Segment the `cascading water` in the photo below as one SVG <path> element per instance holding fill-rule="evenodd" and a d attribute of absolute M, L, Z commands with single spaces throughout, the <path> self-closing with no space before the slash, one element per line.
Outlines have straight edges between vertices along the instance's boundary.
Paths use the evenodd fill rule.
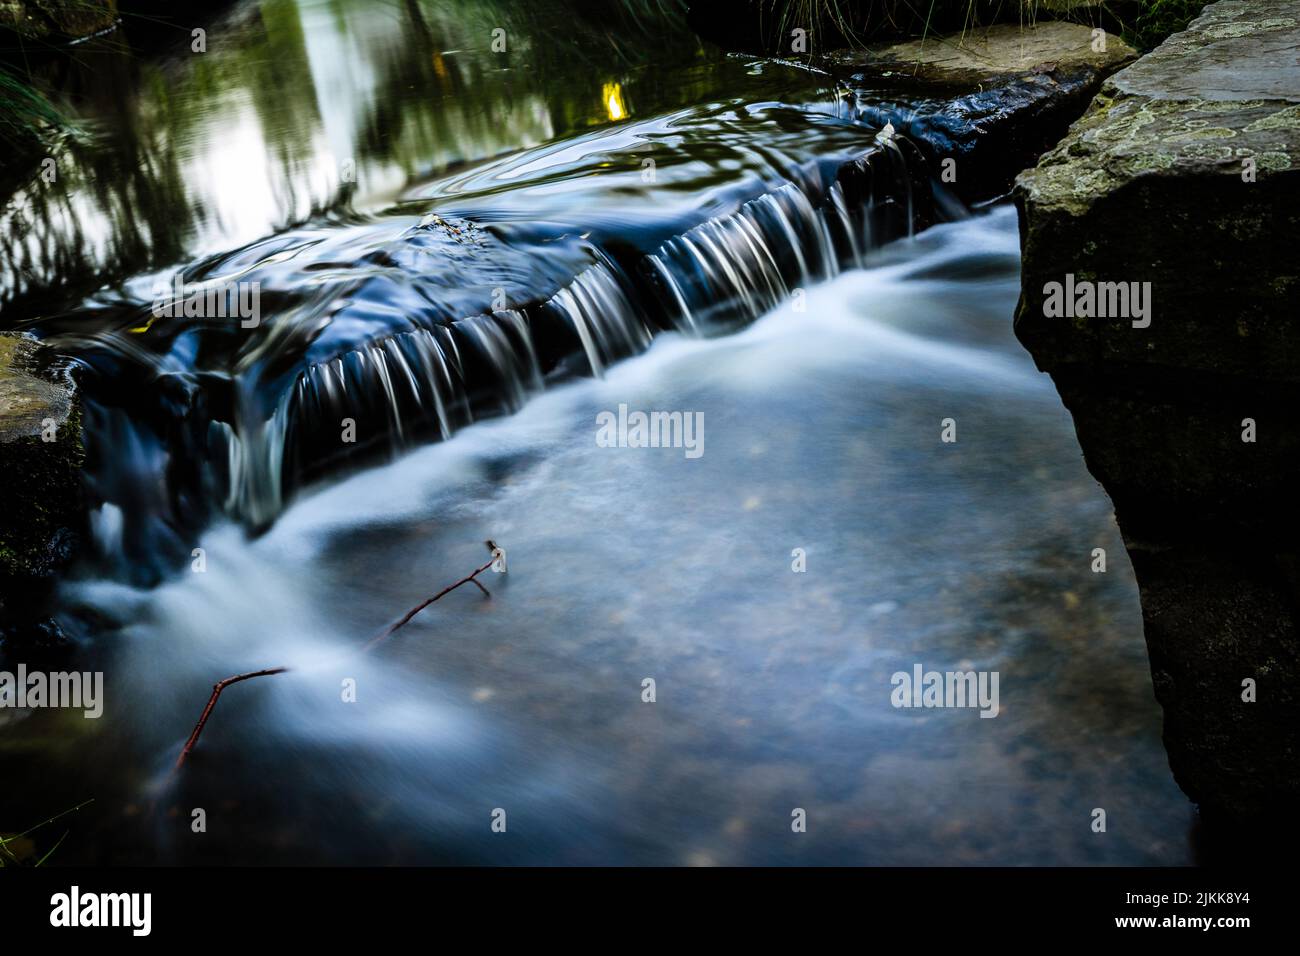
<path fill-rule="evenodd" d="M 120 435 L 109 449 L 95 444 L 114 429 L 88 431 L 95 485 L 106 507 L 121 511 L 128 570 L 141 580 L 153 579 L 189 552 L 188 542 L 216 510 L 252 528 L 265 528 L 304 483 L 450 435 L 475 420 L 515 411 L 547 382 L 577 375 L 602 375 L 613 363 L 638 353 L 662 330 L 712 336 L 747 324 L 793 294 L 862 262 L 863 253 L 934 219 L 933 184 L 920 154 L 905 141 L 814 111 L 758 104 L 741 111 L 694 110 L 585 136 L 581 145 L 547 146 L 414 191 L 433 198 L 407 198 L 396 215 L 293 231 L 167 275 L 135 280 L 118 299 L 59 318 L 49 342 L 77 358 L 92 417 L 109 419 L 124 378 L 161 383 L 153 410 L 117 415 L 117 429 L 137 429 L 128 446 L 155 451 L 123 457 Z M 160 289 L 169 304 L 221 288 L 249 289 L 260 292 L 260 315 L 183 318 L 181 306 L 158 309 Z M 739 175 L 719 175 L 715 155 L 701 161 L 695 142 L 724 134 L 725 151 L 710 139 L 708 152 L 736 155 Z M 664 210 L 660 196 L 705 182 L 707 193 Z M 433 202 L 438 210 L 412 221 L 406 210 Z M 100 328 L 91 339 L 74 330 L 89 318 Z M 652 177 L 641 173 L 647 156 L 659 156 Z M 105 473 L 126 467 L 130 478 Z"/>

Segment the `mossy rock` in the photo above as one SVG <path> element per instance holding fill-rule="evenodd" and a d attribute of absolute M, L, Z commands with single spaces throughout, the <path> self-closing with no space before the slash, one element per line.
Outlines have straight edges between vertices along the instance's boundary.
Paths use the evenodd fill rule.
<path fill-rule="evenodd" d="M 27 338 L 0 334 L 0 502 L 0 637 L 34 625 L 43 617 L 55 575 L 71 561 L 85 534 L 86 510 L 81 471 L 84 459 L 80 411 L 73 387 L 58 374 L 42 370 L 38 344 Z"/>

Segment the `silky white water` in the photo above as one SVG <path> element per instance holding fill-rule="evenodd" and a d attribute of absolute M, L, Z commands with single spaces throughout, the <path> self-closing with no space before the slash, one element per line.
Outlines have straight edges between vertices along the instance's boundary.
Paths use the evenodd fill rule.
<path fill-rule="evenodd" d="M 1010 333 L 1019 263 L 1014 211 L 1004 208 L 897 243 L 732 336 L 703 340 L 664 334 L 642 355 L 527 401 L 519 411 L 300 497 L 262 537 L 218 525 L 200 539 L 204 571 L 185 570 L 151 591 L 91 580 L 67 587 L 63 622 L 107 673 L 104 721 L 57 725 L 67 738 L 46 767 L 53 793 L 91 791 L 120 813 L 98 844 L 103 854 L 170 861 L 584 863 L 1187 863 L 1190 809 L 1168 772 L 1142 639 L 1136 588 L 1105 495 L 1084 469 L 1066 410 Z M 1000 706 L 996 720 L 958 709 L 906 710 L 890 705 L 890 674 L 914 666 L 999 672 Z M 619 408 L 703 413 L 704 454 L 689 459 L 680 448 L 599 447 L 596 416 Z M 507 549 L 509 573 L 482 575 L 492 599 L 465 585 L 431 606 L 368 655 L 357 652 L 377 630 L 487 560 L 487 537 Z M 188 765 L 174 777 L 169 771 L 216 679 L 278 665 L 291 671 L 228 688 Z M 1097 806 L 1122 824 L 1099 836 L 1088 825 Z M 208 835 L 190 831 L 192 808 L 206 809 Z M 1096 547 L 1110 555 L 1106 574 L 1089 568 Z M 793 809 L 806 810 L 807 833 L 791 832 Z M 956 442 L 941 442 L 944 418 L 955 421 Z M 495 809 L 506 811 L 506 833 L 491 830 Z M 795 548 L 806 554 L 806 572 L 792 571 Z M 655 702 L 643 702 L 644 679 L 655 680 Z"/>

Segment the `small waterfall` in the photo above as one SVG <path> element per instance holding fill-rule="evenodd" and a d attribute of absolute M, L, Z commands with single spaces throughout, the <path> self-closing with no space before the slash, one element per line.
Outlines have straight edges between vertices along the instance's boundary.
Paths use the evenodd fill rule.
<path fill-rule="evenodd" d="M 529 247 L 541 274 L 560 280 L 544 298 L 457 318 L 446 315 L 469 286 L 420 272 L 429 255 L 460 257 L 490 279 L 496 254 L 480 257 L 470 228 L 443 235 L 447 221 L 437 217 L 403 233 L 397 246 L 373 247 L 376 226 L 356 227 L 368 246 L 364 271 L 355 281 L 333 252 L 324 258 L 329 286 L 315 283 L 321 267 L 296 264 L 296 250 L 264 259 L 273 269 L 287 269 L 278 285 L 307 291 L 271 293 L 268 325 L 251 338 L 224 327 L 159 329 L 175 337 L 164 357 L 149 358 L 128 333 L 102 338 L 116 343 L 103 378 L 110 380 L 128 352 L 153 376 L 165 367 L 176 394 L 134 427 L 143 446 L 150 430 L 159 449 L 158 500 L 135 508 L 148 518 L 134 532 L 164 540 L 132 542 L 132 506 L 113 493 L 104 497 L 122 510 L 127 553 L 151 556 L 144 577 L 157 576 L 164 552 L 184 558 L 187 540 L 218 510 L 253 530 L 269 526 L 298 490 L 329 475 L 398 454 L 421 443 L 442 440 L 475 421 L 514 412 L 549 383 L 576 376 L 602 376 L 612 364 L 642 351 L 663 330 L 706 337 L 735 331 L 811 285 L 863 264 L 870 250 L 924 227 L 944 215 L 921 153 L 897 135 L 854 155 L 812 161 L 728 204 L 730 208 L 642 246 L 609 241 L 567 247 L 565 259 L 547 255 L 547 245 Z M 182 374 L 200 330 L 211 347 L 226 350 L 231 373 Z M 140 305 L 119 306 L 121 329 L 139 325 Z M 387 298 L 365 297 L 366 282 L 380 282 Z M 337 324 L 341 331 L 327 344 L 313 332 Z M 561 279 L 562 262 L 581 260 L 568 279 Z M 300 304 L 280 322 L 275 310 L 295 301 Z M 517 271 L 522 251 L 506 247 L 512 266 Z M 316 233 L 292 249 L 307 248 L 324 233 Z"/>
<path fill-rule="evenodd" d="M 240 450 L 240 439 L 232 434 L 231 492 L 226 499 L 228 513 L 257 526 L 274 518 L 293 489 L 337 468 L 346 459 L 377 453 L 391 455 L 426 441 L 444 439 L 475 420 L 511 413 L 544 387 L 544 378 L 568 362 L 567 373 L 601 375 L 610 364 L 644 350 L 654 334 L 631 299 L 631 285 L 613 260 L 601 259 L 544 302 L 532 308 L 503 310 L 392 335 L 303 370 L 267 428 L 252 428 L 254 454 Z M 545 370 L 535 339 L 549 343 Z M 278 469 L 281 459 L 287 462 L 284 477 Z"/>
<path fill-rule="evenodd" d="M 601 376 L 609 364 L 643 350 L 650 342 L 653 333 L 638 316 L 625 281 L 620 281 L 619 271 L 609 259 L 602 257 L 601 261 L 578 276 L 571 285 L 557 293 L 543 308 L 559 311 L 578 337 L 591 374 Z"/>
<path fill-rule="evenodd" d="M 647 259 L 671 295 L 671 302 L 679 311 L 674 326 L 685 331 L 700 332 L 723 327 L 729 318 L 751 321 L 784 300 L 797 284 L 833 275 L 837 264 L 822 218 L 803 192 L 791 183 L 748 203 L 732 215 L 706 222 L 663 245 Z"/>
<path fill-rule="evenodd" d="M 810 195 L 807 187 L 790 181 L 745 203 L 732 213 L 709 219 L 640 256 L 619 261 L 604 251 L 566 286 L 536 305 L 484 314 L 392 335 L 303 370 L 271 421 L 251 430 L 255 451 L 233 455 L 228 512 L 256 526 L 272 519 L 295 489 L 339 468 L 344 462 L 377 454 L 390 456 L 423 442 L 443 439 L 476 420 L 515 411 L 551 377 L 602 375 L 612 363 L 643 351 L 658 331 L 672 330 L 695 335 L 721 334 L 747 324 L 787 299 L 792 291 L 837 275 L 842 268 L 860 266 L 871 247 L 914 231 L 917 217 L 916 179 L 927 195 L 930 181 L 894 139 L 843 166 L 822 195 Z"/>

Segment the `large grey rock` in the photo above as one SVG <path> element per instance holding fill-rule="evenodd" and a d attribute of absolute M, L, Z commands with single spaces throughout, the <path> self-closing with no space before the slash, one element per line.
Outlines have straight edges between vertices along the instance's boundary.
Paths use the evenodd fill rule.
<path fill-rule="evenodd" d="M 1023 287 L 1015 330 L 1042 370 L 1050 372 L 1073 418 L 1088 465 L 1112 497 L 1138 579 L 1156 695 L 1165 710 L 1165 740 L 1176 779 L 1208 818 L 1239 825 L 1288 820 L 1300 795 L 1300 518 L 1294 486 L 1300 473 L 1300 257 L 1300 3 L 1295 0 L 1221 0 L 1150 54 L 1112 77 L 1063 141 L 1017 181 L 1024 254 Z M 1151 283 L 1149 326 L 1144 319 L 1047 316 L 1048 282 L 1066 283 L 1067 273 L 1079 282 Z M 1257 702 L 1242 700 L 1247 679 L 1257 685 Z M 1243 441 L 1247 418 L 1254 422 L 1256 441 Z"/>
<path fill-rule="evenodd" d="M 827 59 L 848 89 L 855 91 L 859 113 L 881 126 L 888 122 L 929 154 L 933 167 L 949 159 L 955 164 L 944 177 L 945 184 L 968 204 L 1006 193 L 1015 175 L 1061 138 L 1070 123 L 1082 113 L 1106 77 L 1137 56 L 1119 37 L 1080 24 L 1047 21 L 1032 25 L 1004 25 L 834 54 Z"/>
<path fill-rule="evenodd" d="M 959 80 L 969 77 L 979 80 L 1000 80 L 1008 75 L 1078 67 L 1091 67 L 1102 73 L 1109 73 L 1134 57 L 1135 52 L 1116 35 L 1098 36 L 1086 25 L 1056 21 L 1045 21 L 1031 25 L 1001 24 L 974 31 L 908 41 L 868 50 L 867 57 L 872 61 L 890 63 L 893 67 L 936 79 Z"/>

